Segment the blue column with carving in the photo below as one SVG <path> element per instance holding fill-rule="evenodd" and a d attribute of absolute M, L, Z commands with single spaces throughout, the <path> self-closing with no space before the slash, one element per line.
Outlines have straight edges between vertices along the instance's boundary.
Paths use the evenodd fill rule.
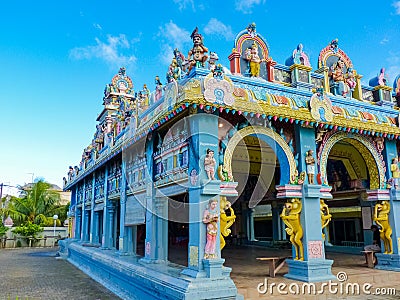
<path fill-rule="evenodd" d="M 125 225 L 126 200 L 127 181 L 126 180 L 126 164 L 125 160 L 122 160 L 121 171 L 121 176 L 120 197 L 120 226 L 119 247 L 119 254 L 123 254 L 126 255 L 127 253 L 127 231 Z"/>
<path fill-rule="evenodd" d="M 307 179 L 302 188 L 302 200 L 301 198 L 302 209 L 300 215 L 300 222 L 303 233 L 302 242 L 304 250 L 304 255 L 303 260 L 298 260 L 288 259 L 289 273 L 285 277 L 296 280 L 312 282 L 324 281 L 335 278 L 332 274 L 331 267 L 334 261 L 325 259 L 325 254 L 324 243 L 322 239 L 322 231 L 320 207 L 321 190 L 321 186 L 316 184 L 310 184 Z M 296 128 L 296 149 L 299 154 L 299 172 L 307 170 L 305 159 L 308 151 L 313 150 L 315 155 L 316 151 L 315 142 L 315 131 L 313 127 L 308 128 L 298 125 Z M 316 158 L 315 156 L 315 170 L 317 170 Z M 315 181 L 315 174 L 314 175 L 314 183 Z"/>
<path fill-rule="evenodd" d="M 141 261 L 148 263 L 164 263 L 167 259 L 167 248 L 165 249 L 162 244 L 162 240 L 157 239 L 163 234 L 162 225 L 163 223 L 157 213 L 157 203 L 155 188 L 154 187 L 153 161 L 154 137 L 146 142 L 146 161 L 148 173 L 146 175 L 146 228 L 145 251 L 145 257 Z"/>
<path fill-rule="evenodd" d="M 209 180 L 205 170 L 204 163 L 205 158 L 208 148 L 218 154 L 218 119 L 216 116 L 203 113 L 198 113 L 188 117 L 190 130 L 189 133 L 189 174 L 197 174 L 195 178 L 191 178 L 189 185 L 189 221 L 188 266 L 182 273 L 194 277 L 208 276 L 207 277 L 221 276 L 222 274 L 224 260 L 221 259 L 220 242 L 220 235 L 216 235 L 215 259 L 205 259 L 205 249 L 207 237 L 207 226 L 203 222 L 203 215 L 209 203 L 209 199 L 215 198 L 218 202 L 217 208 L 219 212 L 220 180 Z M 219 233 L 219 221 L 218 223 L 218 233 Z"/>
<path fill-rule="evenodd" d="M 103 232 L 101 244 L 103 249 L 108 249 L 106 248 L 110 247 L 109 242 L 109 227 L 108 229 L 109 224 L 108 201 L 109 203 L 108 194 L 108 169 L 106 166 L 105 170 L 104 185 L 104 199 L 103 220 Z"/>
<path fill-rule="evenodd" d="M 95 215 L 94 209 L 95 203 L 95 197 L 94 199 L 95 193 L 95 173 L 97 172 L 93 172 L 92 177 L 92 183 L 91 202 L 91 207 L 90 212 L 91 210 L 90 219 L 90 233 L 89 235 L 90 239 L 90 243 L 91 243 L 95 242 L 93 240 L 94 236 L 97 226 L 97 219 Z"/>
<path fill-rule="evenodd" d="M 394 271 L 400 271 L 400 203 L 400 189 L 395 189 L 393 184 L 390 193 L 390 209 L 388 221 L 392 231 L 391 237 L 392 243 L 392 254 L 376 253 L 378 261 L 377 269 L 389 270 Z M 385 146 L 383 152 L 384 159 L 387 167 L 386 170 L 386 177 L 391 179 L 392 175 L 390 170 L 390 166 L 393 158 L 398 156 L 396 145 L 396 140 L 385 140 Z M 387 249 L 384 250 L 384 244 L 382 240 L 382 252 L 387 251 Z"/>

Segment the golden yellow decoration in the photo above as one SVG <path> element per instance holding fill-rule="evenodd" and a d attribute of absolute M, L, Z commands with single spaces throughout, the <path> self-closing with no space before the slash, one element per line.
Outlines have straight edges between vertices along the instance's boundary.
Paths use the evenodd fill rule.
<path fill-rule="evenodd" d="M 224 247 L 226 243 L 224 237 L 228 237 L 231 232 L 230 228 L 233 224 L 235 222 L 236 216 L 230 202 L 225 196 L 221 196 L 220 199 L 220 249 L 222 250 Z M 230 216 L 226 216 L 226 210 L 230 210 Z"/>
<path fill-rule="evenodd" d="M 333 117 L 332 106 L 331 102 L 327 96 L 323 94 L 318 94 L 316 93 L 311 97 L 310 102 L 310 111 L 313 118 L 318 121 L 330 122 L 333 121 Z M 322 109 L 324 113 L 323 117 L 321 114 Z"/>
<path fill-rule="evenodd" d="M 233 136 L 229 141 L 224 155 L 224 168 L 229 177 L 232 173 L 232 168 L 231 164 L 234 151 L 239 142 L 247 136 L 255 134 L 258 135 L 263 135 L 267 136 L 271 138 L 282 148 L 285 153 L 288 160 L 290 171 L 290 178 L 294 178 L 296 171 L 296 165 L 295 160 L 290 148 L 281 136 L 272 129 L 259 126 L 248 126 L 236 132 Z M 285 182 L 281 184 L 286 184 Z"/>
<path fill-rule="evenodd" d="M 337 132 L 330 137 L 326 142 L 320 156 L 320 166 L 321 174 L 322 178 L 326 178 L 326 168 L 328 157 L 333 146 L 339 141 L 343 140 L 354 146 L 358 150 L 365 161 L 369 173 L 370 183 L 370 189 L 376 189 L 383 188 L 385 181 L 385 174 L 384 169 L 383 162 L 379 159 L 380 155 L 376 149 L 372 142 L 363 136 L 358 135 L 354 135 L 347 133 L 341 132 Z"/>
<path fill-rule="evenodd" d="M 323 199 L 320 199 L 320 205 L 321 223 L 321 229 L 323 230 L 329 223 L 331 221 L 332 215 L 330 214 L 328 205 L 325 203 Z M 325 235 L 326 234 L 322 233 L 322 238 L 325 239 Z"/>
<path fill-rule="evenodd" d="M 304 249 L 302 241 L 303 234 L 303 230 L 300 221 L 300 214 L 302 209 L 302 205 L 300 199 L 291 199 L 290 201 L 286 202 L 282 212 L 280 216 L 283 221 L 287 227 L 285 230 L 290 237 L 290 241 L 295 249 L 295 260 L 299 260 L 304 261 Z"/>
<path fill-rule="evenodd" d="M 389 222 L 390 203 L 387 201 L 380 201 L 375 205 L 374 214 L 374 222 L 381 227 L 380 232 L 380 237 L 383 241 L 385 250 L 384 254 L 392 254 L 393 252 L 393 246 L 391 237 L 392 233 L 392 229 Z"/>

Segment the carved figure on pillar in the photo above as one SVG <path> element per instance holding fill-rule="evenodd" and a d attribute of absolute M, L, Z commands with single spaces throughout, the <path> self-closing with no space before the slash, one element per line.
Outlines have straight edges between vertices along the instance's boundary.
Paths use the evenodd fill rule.
<path fill-rule="evenodd" d="M 321 229 L 323 230 L 329 223 L 331 221 L 332 215 L 330 214 L 328 205 L 325 203 L 323 199 L 320 199 L 320 204 L 321 222 Z M 322 238 L 325 239 L 325 235 L 326 234 L 322 233 Z"/>
<path fill-rule="evenodd" d="M 208 51 L 208 48 L 203 45 L 203 39 L 202 35 L 198 33 L 198 28 L 196 27 L 194 31 L 193 31 L 191 35 L 191 39 L 193 40 L 193 48 L 189 51 L 188 55 L 189 65 L 189 71 L 194 67 L 204 67 L 205 62 L 207 61 L 208 57 L 205 53 L 209 52 Z"/>
<path fill-rule="evenodd" d="M 217 207 L 218 203 L 217 199 L 213 198 L 209 200 L 208 206 L 203 214 L 203 221 L 206 225 L 207 231 L 207 238 L 205 248 L 204 259 L 210 259 L 217 258 L 216 252 L 216 238 L 218 231 L 218 209 Z"/>
<path fill-rule="evenodd" d="M 305 159 L 307 171 L 308 181 L 309 184 L 314 184 L 315 166 L 315 159 L 313 156 L 313 149 L 312 151 L 311 149 L 307 151 L 306 157 Z"/>
<path fill-rule="evenodd" d="M 380 232 L 380 237 L 384 244 L 385 251 L 384 254 L 392 254 L 393 252 L 393 248 L 391 236 L 392 234 L 392 229 L 389 222 L 390 203 L 387 201 L 380 201 L 375 205 L 374 214 L 374 222 L 381 227 Z"/>
<path fill-rule="evenodd" d="M 303 230 L 300 221 L 300 214 L 302 209 L 302 205 L 300 199 L 291 199 L 290 201 L 285 203 L 283 210 L 280 216 L 283 221 L 287 227 L 285 230 L 290 237 L 290 241 L 295 249 L 295 260 L 299 260 L 304 261 L 304 249 L 302 241 L 303 234 Z"/>
<path fill-rule="evenodd" d="M 216 161 L 214 157 L 214 151 L 210 149 L 207 149 L 207 153 L 205 158 L 204 161 L 204 168 L 206 172 L 207 176 L 209 180 L 215 180 L 215 176 L 214 175 L 215 171 Z"/>
<path fill-rule="evenodd" d="M 391 164 L 390 169 L 392 173 L 392 177 L 390 181 L 392 185 L 395 189 L 398 189 L 399 187 L 400 174 L 400 170 L 399 166 L 398 157 L 394 157 Z"/>
<path fill-rule="evenodd" d="M 224 237 L 228 237 L 232 231 L 229 229 L 233 224 L 235 222 L 236 216 L 233 209 L 232 209 L 230 201 L 229 202 L 225 196 L 221 196 L 220 199 L 220 249 L 222 250 L 226 244 L 225 241 Z M 228 210 L 230 211 L 230 215 L 228 217 L 226 213 L 227 209 Z"/>

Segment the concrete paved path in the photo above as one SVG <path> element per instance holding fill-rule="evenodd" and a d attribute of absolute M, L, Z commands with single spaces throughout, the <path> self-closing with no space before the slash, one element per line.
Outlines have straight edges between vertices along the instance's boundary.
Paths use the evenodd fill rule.
<path fill-rule="evenodd" d="M 20 300 L 35 300 L 43 299 L 50 300 L 67 299 L 76 300 L 80 299 L 95 300 L 114 300 L 121 299 L 83 273 L 71 264 L 66 261 L 55 258 L 58 248 L 19 248 L 15 249 L 0 249 L 0 300 L 14 300 L 18 298 Z"/>

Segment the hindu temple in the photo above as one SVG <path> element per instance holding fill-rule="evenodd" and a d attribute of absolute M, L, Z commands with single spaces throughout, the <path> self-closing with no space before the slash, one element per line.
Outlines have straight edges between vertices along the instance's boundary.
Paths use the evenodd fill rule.
<path fill-rule="evenodd" d="M 253 23 L 236 35 L 228 66 L 220 65 L 217 52 L 210 52 L 197 28 L 192 33 L 193 48 L 189 49 L 175 49 L 171 65 L 156 76 L 153 92 L 145 84 L 141 90 L 136 90 L 125 68 L 121 68 L 104 90 L 103 109 L 98 116 L 93 138 L 84 150 L 79 164 L 70 167 L 64 182 L 64 190 L 72 191 L 69 215 L 69 239 L 60 242 L 60 255 L 123 298 L 136 299 L 241 299 L 230 275 L 229 258 L 222 251 L 234 244 L 258 245 L 263 246 L 285 245 L 292 248 L 292 257 L 286 260 L 288 268 L 287 278 L 308 282 L 319 282 L 332 279 L 332 260 L 326 258 L 325 251 L 358 252 L 373 239 L 369 229 L 373 223 L 379 226 L 382 245 L 382 253 L 377 253 L 379 270 L 400 271 L 400 172 L 398 158 L 400 143 L 399 113 L 400 97 L 400 74 L 389 84 L 384 68 L 377 66 L 377 76 L 362 85 L 361 76 L 337 38 L 328 43 L 319 53 L 317 69 L 313 70 L 304 46 L 299 44 L 288 50 L 288 59 L 281 63 L 274 61 L 267 42 Z"/>

